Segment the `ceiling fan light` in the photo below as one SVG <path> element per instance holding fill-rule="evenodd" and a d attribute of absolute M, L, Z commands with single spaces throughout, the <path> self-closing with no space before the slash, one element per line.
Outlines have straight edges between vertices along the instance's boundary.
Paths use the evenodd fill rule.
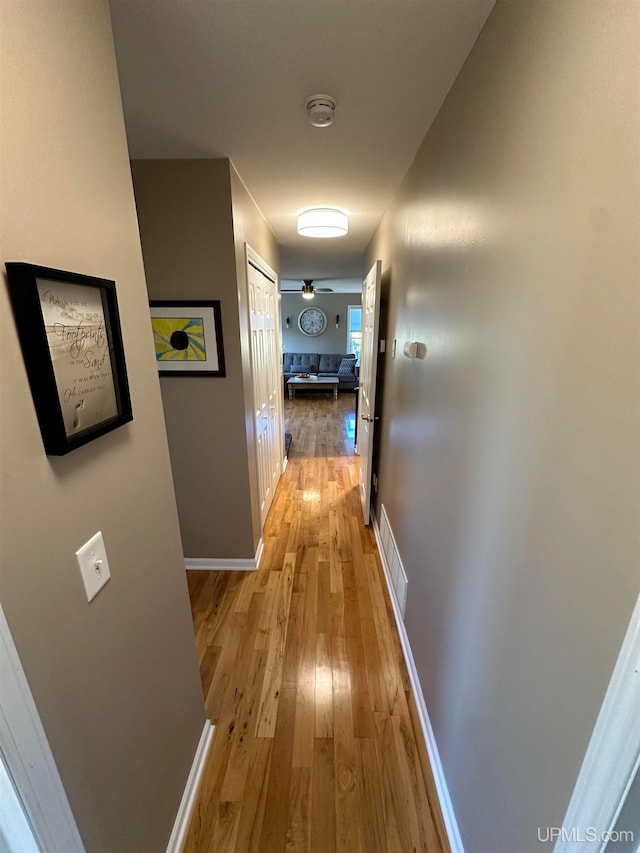
<path fill-rule="evenodd" d="M 348 233 L 348 213 L 338 208 L 319 207 L 305 209 L 298 214 L 297 231 L 302 236 L 317 238 L 332 238 L 344 236 Z"/>
<path fill-rule="evenodd" d="M 314 299 L 314 289 L 313 284 L 311 280 L 305 280 L 302 287 L 302 297 L 305 299 Z"/>

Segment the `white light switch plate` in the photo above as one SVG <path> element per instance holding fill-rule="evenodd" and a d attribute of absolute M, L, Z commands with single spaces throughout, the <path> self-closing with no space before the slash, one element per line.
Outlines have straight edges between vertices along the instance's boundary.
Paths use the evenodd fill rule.
<path fill-rule="evenodd" d="M 88 601 L 90 602 L 107 582 L 111 576 L 102 533 L 99 531 L 75 553 L 81 572 Z"/>

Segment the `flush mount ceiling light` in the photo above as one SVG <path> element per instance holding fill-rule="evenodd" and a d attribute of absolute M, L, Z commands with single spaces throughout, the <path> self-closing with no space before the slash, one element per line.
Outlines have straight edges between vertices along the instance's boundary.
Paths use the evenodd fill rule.
<path fill-rule="evenodd" d="M 306 208 L 298 213 L 297 232 L 303 236 L 317 238 L 332 238 L 344 236 L 348 233 L 348 213 L 342 209 L 329 207 Z"/>
<path fill-rule="evenodd" d="M 305 299 L 310 299 L 314 298 L 313 280 L 303 280 L 302 293 L 302 297 Z"/>

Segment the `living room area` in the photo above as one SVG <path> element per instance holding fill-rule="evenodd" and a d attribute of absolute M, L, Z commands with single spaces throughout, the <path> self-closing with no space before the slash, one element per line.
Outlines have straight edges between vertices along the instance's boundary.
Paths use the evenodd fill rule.
<path fill-rule="evenodd" d="M 282 282 L 281 318 L 283 361 L 283 389 L 286 397 L 293 400 L 297 394 L 309 392 L 316 396 L 329 394 L 337 401 L 339 392 L 355 392 L 358 387 L 361 323 L 361 302 L 360 283 L 356 281 L 332 282 L 330 288 L 306 279 L 306 282 Z"/>

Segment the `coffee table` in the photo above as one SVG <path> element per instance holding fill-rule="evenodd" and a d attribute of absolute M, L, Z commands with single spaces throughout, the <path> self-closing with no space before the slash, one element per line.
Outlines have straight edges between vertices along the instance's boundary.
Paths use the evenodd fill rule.
<path fill-rule="evenodd" d="M 337 400 L 339 381 L 338 377 L 325 377 L 316 379 L 293 377 L 288 380 L 287 384 L 289 396 L 289 399 L 294 399 L 296 390 L 324 390 L 329 391 L 333 390 L 334 399 Z"/>

